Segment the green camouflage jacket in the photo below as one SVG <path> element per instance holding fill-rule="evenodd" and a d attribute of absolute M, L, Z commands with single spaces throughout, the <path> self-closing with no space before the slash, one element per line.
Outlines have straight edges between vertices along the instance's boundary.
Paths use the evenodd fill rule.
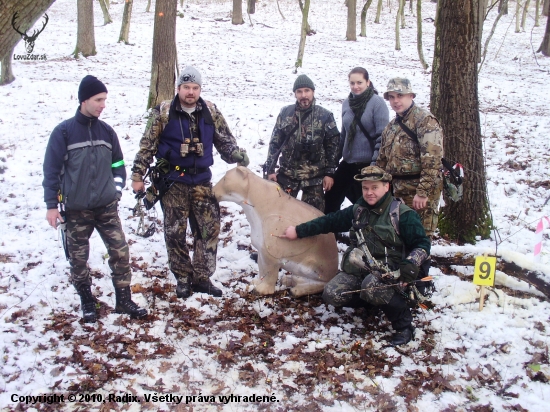
<path fill-rule="evenodd" d="M 283 176 L 294 181 L 300 181 L 301 186 L 309 186 L 322 184 L 323 177 L 333 175 L 338 164 L 337 152 L 340 134 L 332 113 L 320 106 L 316 105 L 314 100 L 311 107 L 305 110 L 298 110 L 298 103 L 284 107 L 278 117 L 271 137 L 266 165 L 268 174 L 273 174 L 278 160 L 280 161 L 280 167 L 278 171 L 278 176 Z M 280 160 L 275 157 L 283 144 Z M 297 128 L 300 120 L 301 129 Z M 286 136 L 295 129 L 291 136 Z"/>
<path fill-rule="evenodd" d="M 149 166 L 153 161 L 153 157 L 157 152 L 160 136 L 168 122 L 170 107 L 174 100 L 166 100 L 159 105 L 152 109 L 144 134 L 140 141 L 140 147 L 133 164 L 131 180 L 136 181 L 142 181 L 145 174 Z M 197 104 L 197 111 L 202 110 L 202 104 L 206 104 L 212 116 L 215 128 L 214 137 L 214 146 L 220 154 L 222 160 L 228 163 L 236 163 L 231 159 L 231 155 L 234 150 L 239 150 L 236 140 L 232 134 L 226 121 L 221 113 L 214 104 L 201 98 Z M 179 100 L 176 103 L 176 110 L 182 111 Z M 177 94 L 175 99 L 178 99 Z"/>
<path fill-rule="evenodd" d="M 418 136 L 418 142 L 414 141 L 399 125 L 394 117 L 382 132 L 382 141 L 379 155 L 376 164 L 394 176 L 399 176 L 420 174 L 420 181 L 416 189 L 416 195 L 423 197 L 427 197 L 431 195 L 438 185 L 441 162 L 443 155 L 443 133 L 438 121 L 430 112 L 413 104 L 401 121 Z"/>

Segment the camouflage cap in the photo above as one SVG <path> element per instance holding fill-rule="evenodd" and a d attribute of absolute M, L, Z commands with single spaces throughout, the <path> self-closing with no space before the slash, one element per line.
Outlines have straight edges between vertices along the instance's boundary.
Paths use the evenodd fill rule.
<path fill-rule="evenodd" d="M 387 173 L 381 168 L 377 166 L 369 166 L 362 169 L 360 174 L 354 176 L 354 179 L 358 181 L 378 181 L 391 182 L 392 178 L 391 174 Z"/>
<path fill-rule="evenodd" d="M 403 94 L 412 94 L 415 99 L 416 95 L 413 91 L 412 86 L 410 82 L 407 78 L 401 78 L 397 77 L 391 79 L 388 83 L 386 92 L 384 92 L 384 99 L 388 100 L 388 92 L 395 92 Z"/>

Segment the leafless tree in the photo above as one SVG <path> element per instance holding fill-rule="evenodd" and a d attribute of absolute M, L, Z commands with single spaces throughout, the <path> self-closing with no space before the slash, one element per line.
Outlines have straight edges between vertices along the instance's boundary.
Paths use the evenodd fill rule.
<path fill-rule="evenodd" d="M 366 16 L 369 8 L 372 3 L 373 0 L 367 0 L 362 9 L 361 13 L 361 17 L 360 28 L 361 26 L 360 33 L 360 37 L 366 37 Z"/>
<path fill-rule="evenodd" d="M 308 21 L 308 17 L 310 5 L 310 0 L 306 0 L 302 10 L 302 16 L 301 35 L 300 39 L 298 55 L 297 60 L 295 64 L 295 69 L 294 73 L 298 73 L 297 72 L 298 67 L 302 67 L 303 57 L 305 49 L 305 44 L 309 26 Z"/>
<path fill-rule="evenodd" d="M 256 0 L 247 0 L 247 13 L 250 14 L 254 14 L 256 9 Z"/>
<path fill-rule="evenodd" d="M 380 23 L 380 19 L 382 7 L 382 1 L 384 0 L 378 0 L 377 9 L 376 17 L 375 18 L 374 22 L 375 24 L 379 24 Z"/>
<path fill-rule="evenodd" d="M 109 7 L 105 0 L 99 0 L 99 1 L 102 11 L 104 19 L 104 25 L 106 25 L 112 23 L 113 21 L 110 15 L 109 11 Z"/>
<path fill-rule="evenodd" d="M 129 34 L 130 26 L 132 11 L 133 4 L 133 0 L 125 0 L 125 5 L 123 13 L 121 29 L 118 42 L 123 42 L 128 45 L 129 43 Z"/>
<path fill-rule="evenodd" d="M 17 13 L 17 26 L 20 32 L 27 33 L 39 19 L 43 19 L 44 14 L 55 0 L 3 0 L 0 15 L 0 62 L 1 66 L 0 75 L 0 85 L 8 84 L 15 80 L 12 69 L 12 58 L 15 46 L 24 38 L 13 28 L 12 23 L 13 16 Z"/>
<path fill-rule="evenodd" d="M 77 43 L 73 54 L 75 58 L 78 58 L 80 54 L 85 57 L 96 55 L 94 27 L 93 0 L 77 0 Z"/>
<path fill-rule="evenodd" d="M 541 44 L 537 52 L 541 52 L 544 56 L 550 56 L 550 14 L 547 18 L 547 22 L 545 30 L 545 33 Z"/>
<path fill-rule="evenodd" d="M 148 109 L 157 105 L 162 101 L 170 99 L 174 97 L 175 72 L 176 60 L 176 30 L 177 0 L 156 0 L 155 10 L 154 29 L 152 56 L 151 79 L 147 107 Z"/>
<path fill-rule="evenodd" d="M 347 22 L 346 41 L 357 41 L 356 30 L 356 0 L 347 0 L 346 4 L 347 6 Z"/>
<path fill-rule="evenodd" d="M 428 65 L 425 60 L 423 53 L 422 29 L 422 0 L 417 0 L 417 49 L 419 57 L 420 62 L 424 70 L 428 69 Z M 411 0 L 411 5 L 413 1 Z"/>
<path fill-rule="evenodd" d="M 439 76 L 432 76 L 431 110 L 437 116 L 444 131 L 444 144 L 446 157 L 461 162 L 469 176 L 464 184 L 464 196 L 460 203 L 451 202 L 442 210 L 439 227 L 440 233 L 460 242 L 475 242 L 477 235 L 486 238 L 490 235 L 492 223 L 489 213 L 479 112 L 477 63 L 479 59 L 479 21 L 485 17 L 480 15 L 480 0 L 463 0 L 459 2 L 452 0 L 439 0 L 439 14 L 435 37 L 439 37 Z"/>
<path fill-rule="evenodd" d="M 244 24 L 244 21 L 242 11 L 242 0 L 233 0 L 232 19 L 232 23 L 233 25 L 237 25 Z"/>

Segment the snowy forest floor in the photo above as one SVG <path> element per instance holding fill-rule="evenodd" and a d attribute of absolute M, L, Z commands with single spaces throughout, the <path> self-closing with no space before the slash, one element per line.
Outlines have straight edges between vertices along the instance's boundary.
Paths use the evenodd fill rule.
<path fill-rule="evenodd" d="M 93 74 L 106 83 L 110 95 L 101 118 L 117 130 L 129 173 L 146 121 L 146 104 L 150 77 L 153 13 L 145 13 L 146 0 L 135 0 L 130 33 L 131 46 L 117 43 L 124 1 L 110 1 L 114 23 L 103 27 L 100 7 L 94 3 L 97 56 L 75 60 L 70 55 L 76 43 L 76 1 L 57 0 L 48 12 L 50 22 L 37 39 L 34 53 L 47 54 L 45 61 L 14 61 L 15 82 L 0 88 L 0 353 L 0 409 L 29 410 L 322 411 L 431 411 L 547 411 L 550 398 L 549 326 L 550 304 L 537 290 L 505 273 L 497 271 L 496 286 L 489 289 L 484 310 L 480 313 L 472 266 L 453 266 L 445 272 L 432 267 L 437 289 L 434 310 L 415 312 L 416 340 L 398 349 L 388 344 L 392 329 L 381 313 L 359 308 L 333 309 L 316 296 L 295 299 L 281 286 L 273 296 L 256 297 L 247 290 L 259 267 L 250 259 L 250 227 L 238 205 L 222 202 L 222 225 L 214 283 L 225 291 L 221 299 L 198 293 L 183 302 L 175 297 L 175 281 L 167 266 L 160 207 L 155 218 L 159 230 L 147 240 L 134 234 L 138 223 L 129 210 L 135 202 L 128 184 L 119 209 L 132 257 L 134 301 L 150 310 L 149 318 L 135 322 L 112 312 L 115 300 L 103 244 L 97 234 L 92 235 L 90 259 L 95 294 L 101 303 L 101 319 L 96 325 L 82 324 L 78 297 L 68 282 L 68 267 L 56 232 L 46 225 L 42 186 L 42 162 L 47 141 L 53 128 L 76 111 L 78 83 L 87 74 Z M 513 5 L 499 23 L 479 79 L 480 110 L 491 209 L 497 230 L 491 239 L 462 247 L 437 238 L 432 252 L 437 256 L 494 254 L 498 243 L 498 255 L 540 275 L 545 282 L 550 282 L 549 253 L 543 251 L 540 264 L 533 261 L 536 225 L 550 210 L 543 202 L 550 195 L 549 160 L 550 111 L 548 104 L 550 59 L 533 53 L 542 41 L 546 19 L 533 29 L 534 7 L 530 9 L 526 32 L 514 33 Z M 260 175 L 272 129 L 280 108 L 294 102 L 292 89 L 301 15 L 296 1 L 279 0 L 284 21 L 274 0 L 259 1 L 256 13 L 239 26 L 230 24 L 231 1 L 186 0 L 176 24 L 179 65 L 195 65 L 203 74 L 203 97 L 217 104 L 241 146 L 247 149 L 251 159 L 250 169 Z M 346 10 L 342 1 L 313 0 L 309 20 L 316 34 L 307 38 L 303 68 L 297 72 L 309 74 L 315 82 L 317 103 L 331 110 L 340 124 L 342 102 L 348 94 L 347 74 L 354 66 L 366 66 L 375 85 L 382 92 L 389 78 L 404 75 L 412 81 L 420 106 L 429 106 L 430 72 L 421 69 L 416 50 L 416 17 L 406 8 L 406 28 L 401 30 L 401 51 L 394 50 L 395 1 L 385 2 L 380 24 L 373 24 L 375 5 L 368 11 L 367 37 L 345 42 Z M 424 51 L 428 63 L 433 58 L 435 4 L 423 1 Z M 62 404 L 25 404 L 23 397 L 45 394 L 64 395 Z M 216 155 L 212 182 L 216 182 L 231 168 Z M 483 30 L 486 36 L 497 14 L 492 10 Z M 128 404 L 109 395 L 138 397 Z M 14 54 L 25 54 L 22 41 Z M 548 229 L 543 234 L 548 249 Z"/>

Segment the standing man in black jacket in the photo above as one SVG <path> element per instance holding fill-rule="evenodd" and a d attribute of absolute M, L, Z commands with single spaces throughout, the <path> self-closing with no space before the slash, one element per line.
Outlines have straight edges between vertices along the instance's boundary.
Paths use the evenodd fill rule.
<path fill-rule="evenodd" d="M 116 312 L 129 314 L 133 318 L 141 318 L 147 315 L 147 311 L 137 306 L 131 299 L 131 270 L 129 264 L 129 251 L 118 214 L 118 202 L 121 197 L 121 191 L 125 184 L 126 174 L 122 153 L 117 135 L 109 125 L 98 119 L 105 106 L 107 95 L 107 89 L 103 83 L 93 76 L 87 75 L 81 81 L 78 93 L 80 105 L 74 117 L 60 123 L 51 134 L 47 147 L 44 162 L 44 199 L 48 208 L 46 218 L 51 227 L 57 228 L 58 222 L 66 224 L 66 245 L 70 263 L 70 280 L 80 296 L 84 322 L 93 323 L 97 321 L 96 302 L 91 290 L 91 279 L 87 262 L 89 255 L 89 239 L 94 229 L 98 231 L 108 251 L 113 283 L 116 295 Z M 65 212 L 65 221 L 58 208 L 58 203 Z"/>

